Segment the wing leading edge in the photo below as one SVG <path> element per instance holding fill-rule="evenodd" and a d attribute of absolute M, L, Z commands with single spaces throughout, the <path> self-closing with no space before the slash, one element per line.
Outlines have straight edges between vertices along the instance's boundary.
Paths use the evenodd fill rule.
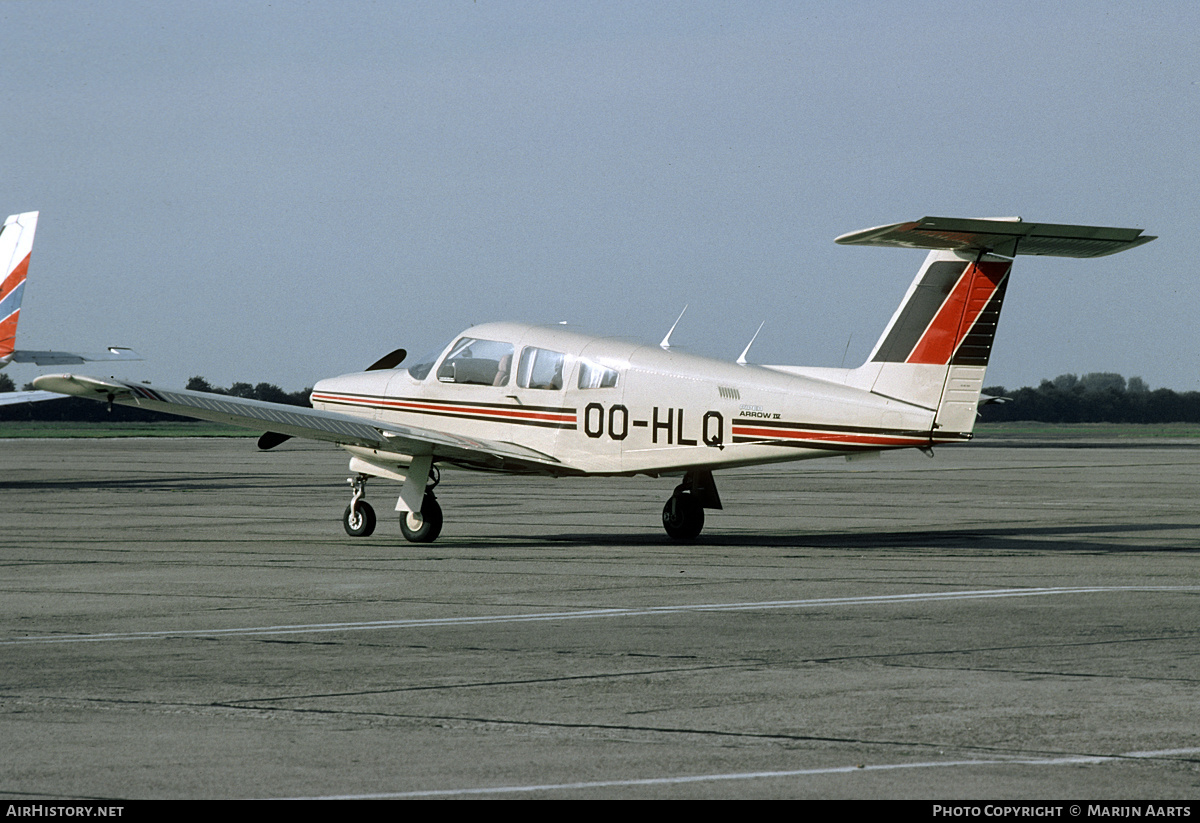
<path fill-rule="evenodd" d="M 570 473 L 569 469 L 550 456 L 515 444 L 475 439 L 409 426 L 379 426 L 354 416 L 309 408 L 187 390 L 157 388 L 148 384 L 67 374 L 38 376 L 33 383 L 37 389 L 122 405 L 133 406 L 216 422 L 342 445 L 358 446 L 411 456 L 431 455 L 434 459 L 481 469 L 546 473 Z"/>
<path fill-rule="evenodd" d="M 0 406 L 17 405 L 15 404 L 40 402 L 58 399 L 63 399 L 62 395 L 53 392 L 45 391 L 14 391 L 12 392 L 0 392 Z"/>

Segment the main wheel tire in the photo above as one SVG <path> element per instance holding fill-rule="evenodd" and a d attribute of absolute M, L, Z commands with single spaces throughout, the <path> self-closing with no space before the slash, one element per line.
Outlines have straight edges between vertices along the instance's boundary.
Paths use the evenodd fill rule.
<path fill-rule="evenodd" d="M 343 517 L 343 525 L 347 534 L 353 537 L 366 537 L 372 534 L 376 526 L 376 515 L 372 507 L 365 500 L 360 500 L 352 507 L 347 505 Z"/>
<path fill-rule="evenodd" d="M 704 509 L 691 493 L 680 493 L 672 496 L 667 502 L 663 510 L 662 517 L 664 529 L 671 538 L 678 540 L 690 540 L 696 538 L 702 530 L 704 525 Z"/>
<path fill-rule="evenodd" d="M 424 497 L 419 515 L 413 512 L 403 513 L 400 518 L 400 525 L 402 533 L 408 541 L 416 543 L 431 543 L 439 536 L 443 522 L 442 510 L 432 493 L 427 493 Z"/>

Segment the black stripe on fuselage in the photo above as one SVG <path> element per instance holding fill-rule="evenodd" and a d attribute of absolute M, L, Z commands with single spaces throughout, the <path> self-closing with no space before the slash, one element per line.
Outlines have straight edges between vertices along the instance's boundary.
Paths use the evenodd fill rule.
<path fill-rule="evenodd" d="M 560 407 L 528 405 L 513 403 L 502 403 L 467 401 L 422 397 L 402 397 L 378 395 L 359 394 L 339 391 L 340 392 L 321 392 L 341 397 L 354 398 L 381 403 L 394 402 L 431 404 L 451 406 L 468 407 L 493 408 L 507 410 L 541 412 L 563 414 L 576 414 L 577 410 L 573 407 Z"/>
<path fill-rule="evenodd" d="M 762 420 L 751 418 L 734 418 L 732 425 L 737 426 L 748 426 L 764 428 L 778 428 L 796 431 L 828 432 L 837 433 L 862 434 L 889 436 L 903 436 L 927 438 L 930 433 L 926 430 L 902 430 L 886 428 L 822 424 L 811 424 L 786 421 Z"/>
<path fill-rule="evenodd" d="M 498 411 L 569 415 L 578 415 L 575 408 L 448 400 L 413 397 L 397 397 L 355 394 L 344 392 L 328 392 L 335 397 L 317 400 L 319 402 L 343 406 L 355 409 L 364 409 L 491 422 L 504 422 L 528 426 L 573 430 L 577 429 L 577 422 L 538 420 L 507 416 L 490 415 L 486 412 L 470 413 L 469 408 L 494 409 Z M 395 403 L 417 404 L 456 407 L 463 411 L 404 407 L 396 407 Z M 339 396 L 354 400 L 338 400 Z"/>
<path fill-rule="evenodd" d="M 383 406 L 371 408 L 379 408 L 380 410 L 424 415 L 434 417 L 444 417 L 473 420 L 479 422 L 508 423 L 518 425 L 569 430 L 577 429 L 577 423 L 491 416 L 484 414 L 473 414 L 466 412 L 453 412 L 437 410 L 411 409 L 399 409 Z"/>

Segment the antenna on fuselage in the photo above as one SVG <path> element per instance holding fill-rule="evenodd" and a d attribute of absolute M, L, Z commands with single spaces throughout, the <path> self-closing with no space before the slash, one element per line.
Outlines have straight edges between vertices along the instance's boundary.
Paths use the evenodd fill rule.
<path fill-rule="evenodd" d="M 688 307 L 686 304 L 679 316 L 659 345 L 662 349 L 667 350 L 671 348 L 670 339 L 671 336 L 679 322 L 682 318 Z"/>
<path fill-rule="evenodd" d="M 755 341 L 759 333 L 765 324 L 764 320 L 760 325 L 747 345 L 739 357 L 735 362 L 739 365 L 746 365 L 748 352 Z"/>

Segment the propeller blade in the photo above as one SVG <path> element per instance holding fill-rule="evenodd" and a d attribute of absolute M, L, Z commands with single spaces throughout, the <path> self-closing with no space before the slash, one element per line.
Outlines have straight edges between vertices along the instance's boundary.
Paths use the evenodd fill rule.
<path fill-rule="evenodd" d="M 380 370 L 388 370 L 396 368 L 405 358 L 407 353 L 405 349 L 400 348 L 382 357 L 366 368 L 365 371 Z"/>
<path fill-rule="evenodd" d="M 258 440 L 257 445 L 260 450 L 268 450 L 275 447 L 288 440 L 293 436 L 274 432 L 265 432 Z"/>

